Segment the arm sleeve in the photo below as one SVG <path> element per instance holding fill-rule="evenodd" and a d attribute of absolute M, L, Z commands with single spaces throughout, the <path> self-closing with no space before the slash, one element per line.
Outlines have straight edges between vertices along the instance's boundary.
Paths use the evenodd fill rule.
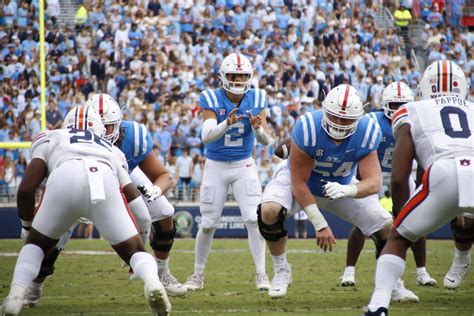
<path fill-rule="evenodd" d="M 207 119 L 203 122 L 202 131 L 202 140 L 204 144 L 218 140 L 220 138 L 228 131 L 229 127 L 227 124 L 227 120 L 225 120 L 217 125 L 217 121 L 218 120 L 210 118 L 212 119 Z"/>
<path fill-rule="evenodd" d="M 408 116 L 408 111 L 407 107 L 403 106 L 396 111 L 392 119 L 392 129 L 394 138 L 396 139 L 398 130 L 402 125 L 409 123 Z"/>

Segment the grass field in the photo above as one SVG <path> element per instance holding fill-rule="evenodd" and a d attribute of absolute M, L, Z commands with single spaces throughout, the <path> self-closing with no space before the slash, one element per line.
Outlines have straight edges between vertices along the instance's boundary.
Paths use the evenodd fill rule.
<path fill-rule="evenodd" d="M 238 315 L 361 315 L 363 306 L 367 305 L 373 285 L 375 264 L 374 259 L 374 249 L 371 241 L 367 241 L 357 269 L 357 287 L 344 289 L 337 284 L 344 265 L 346 240 L 339 240 L 334 253 L 323 253 L 317 250 L 313 240 L 289 240 L 288 257 L 293 269 L 293 283 L 286 298 L 277 300 L 270 299 L 266 293 L 257 293 L 254 283 L 254 269 L 246 240 L 236 239 L 216 239 L 207 264 L 205 290 L 189 293 L 183 298 L 172 298 L 173 315 L 221 315 L 225 314 Z M 112 251 L 107 242 L 100 240 L 71 240 L 67 250 L 58 261 L 55 275 L 47 281 L 40 307 L 33 309 L 24 309 L 24 315 L 134 315 L 149 314 L 140 281 L 128 282 L 128 268 L 122 268 L 119 258 L 111 253 L 97 254 L 74 254 L 70 251 Z M 415 267 L 410 253 L 405 276 L 406 286 L 416 292 L 422 302 L 415 304 L 392 304 L 391 315 L 474 315 L 474 278 L 471 272 L 460 289 L 453 291 L 447 290 L 440 286 L 436 288 L 424 288 L 415 285 Z M 452 241 L 428 241 L 428 269 L 441 285 L 444 275 L 450 266 L 453 250 Z M 194 258 L 194 240 L 175 240 L 170 267 L 175 275 L 182 283 L 193 270 Z M 0 240 L 0 295 L 2 299 L 7 295 L 16 258 L 10 253 L 17 253 L 22 245 L 21 240 Z M 271 258 L 267 254 L 267 270 L 272 273 Z"/>

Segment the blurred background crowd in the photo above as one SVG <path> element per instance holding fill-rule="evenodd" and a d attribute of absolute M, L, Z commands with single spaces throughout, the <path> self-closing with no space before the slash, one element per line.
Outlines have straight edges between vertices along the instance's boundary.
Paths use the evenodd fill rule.
<path fill-rule="evenodd" d="M 92 94 L 100 92 L 108 93 L 117 100 L 123 109 L 124 119 L 137 121 L 146 125 L 154 142 L 154 149 L 175 179 L 176 190 L 172 193 L 177 199 L 191 201 L 196 200 L 206 154 L 200 136 L 202 117 L 198 102 L 200 90 L 219 86 L 218 69 L 223 58 L 234 50 L 247 55 L 256 69 L 252 84 L 266 90 L 268 94 L 267 114 L 274 138 L 281 140 L 290 136 L 291 128 L 299 115 L 319 107 L 329 89 L 343 83 L 350 83 L 359 91 L 368 111 L 379 109 L 383 87 L 394 81 L 403 80 L 415 91 L 425 65 L 439 59 L 451 59 L 461 66 L 474 87 L 474 33 L 461 26 L 462 14 L 468 9 L 462 0 L 408 0 L 404 1 L 358 0 L 128 0 L 73 1 L 46 0 L 46 32 L 47 128 L 59 128 L 69 108 L 83 103 Z M 40 130 L 40 112 L 38 0 L 2 0 L 0 23 L 0 141 L 30 141 Z M 27 149 L 14 150 L 0 150 L 0 180 L 2 192 L 10 194 L 20 182 L 29 158 Z M 268 182 L 278 161 L 273 155 L 273 148 L 259 145 L 254 150 L 263 186 Z M 192 181 L 184 187 L 188 177 Z M 474 99 L 472 88 L 469 99 Z"/>

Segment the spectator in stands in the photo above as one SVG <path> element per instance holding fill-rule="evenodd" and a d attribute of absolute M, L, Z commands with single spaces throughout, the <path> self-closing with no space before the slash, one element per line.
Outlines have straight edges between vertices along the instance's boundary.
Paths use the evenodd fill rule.
<path fill-rule="evenodd" d="M 294 219 L 295 227 L 294 225 L 295 234 L 295 238 L 301 238 L 306 239 L 307 237 L 307 227 L 308 217 L 305 212 L 301 210 L 294 215 Z"/>
<path fill-rule="evenodd" d="M 189 200 L 188 187 L 190 183 L 192 178 L 193 168 L 193 159 L 189 154 L 189 148 L 184 148 L 181 155 L 176 160 L 176 167 L 177 171 L 176 172 L 179 179 L 178 183 L 182 186 L 179 197 L 183 197 L 185 201 Z"/>
<path fill-rule="evenodd" d="M 46 116 L 47 128 L 50 130 L 61 128 L 63 120 L 63 116 L 57 108 L 57 102 L 54 94 L 51 94 L 48 100 L 48 108 L 46 112 Z"/>
<path fill-rule="evenodd" d="M 16 168 L 13 159 L 10 155 L 8 155 L 4 157 L 4 167 L 3 180 L 6 187 L 6 193 L 8 193 L 10 198 L 16 191 L 16 184 L 17 186 L 16 177 Z"/>
<path fill-rule="evenodd" d="M 384 195 L 379 201 L 383 208 L 387 210 L 390 213 L 392 213 L 393 204 L 390 190 L 386 190 L 384 191 Z"/>
<path fill-rule="evenodd" d="M 82 29 L 86 24 L 88 16 L 88 11 L 84 4 L 81 1 L 76 12 L 75 16 L 75 20 L 76 30 Z"/>
<path fill-rule="evenodd" d="M 58 17 L 59 17 L 60 13 L 60 5 L 59 0 L 48 0 L 46 1 L 47 5 L 46 14 L 49 16 L 53 24 L 54 25 L 55 25 Z"/>
<path fill-rule="evenodd" d="M 433 6 L 432 11 L 428 16 L 427 20 L 431 27 L 434 28 L 441 26 L 443 26 L 444 22 L 443 21 L 443 17 L 439 9 L 439 5 L 438 3 L 434 3 Z"/>

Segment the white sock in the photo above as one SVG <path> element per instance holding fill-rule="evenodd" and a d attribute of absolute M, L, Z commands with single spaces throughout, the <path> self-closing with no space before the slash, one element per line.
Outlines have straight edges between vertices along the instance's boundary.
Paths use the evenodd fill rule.
<path fill-rule="evenodd" d="M 44 253 L 41 248 L 33 244 L 26 244 L 21 250 L 18 257 L 13 275 L 12 284 L 13 285 L 17 284 L 27 288 L 39 274 L 42 261 L 44 257 Z"/>
<path fill-rule="evenodd" d="M 276 256 L 272 256 L 273 265 L 275 270 L 279 267 L 284 267 L 288 265 L 287 259 L 286 257 L 286 253 L 281 254 L 283 255 Z"/>
<path fill-rule="evenodd" d="M 456 248 L 455 247 L 455 251 L 454 262 L 458 264 L 469 264 L 471 261 L 471 250 L 462 251 Z"/>
<path fill-rule="evenodd" d="M 169 258 L 165 259 L 159 259 L 157 258 L 155 259 L 157 264 L 158 270 L 159 272 L 168 270 L 169 264 Z"/>
<path fill-rule="evenodd" d="M 140 196 L 128 203 L 130 209 L 134 215 L 137 223 L 137 225 L 140 231 L 140 236 L 145 246 L 149 236 L 151 229 L 151 218 L 149 214 L 145 203 L 142 197 Z"/>
<path fill-rule="evenodd" d="M 211 249 L 213 238 L 216 228 L 212 228 L 206 229 L 205 233 L 201 226 L 198 231 L 196 238 L 195 251 L 195 267 L 194 272 L 197 274 L 203 274 L 209 253 Z"/>
<path fill-rule="evenodd" d="M 375 280 L 375 288 L 369 304 L 369 310 L 374 311 L 381 307 L 389 307 L 391 296 L 395 283 L 403 274 L 405 267 L 405 261 L 396 255 L 386 254 L 379 257 L 377 264 Z"/>
<path fill-rule="evenodd" d="M 130 266 L 136 276 L 137 276 L 146 283 L 150 281 L 153 282 L 160 282 L 158 278 L 158 270 L 157 265 L 152 255 L 146 252 L 137 252 L 132 255 L 130 262 Z"/>
<path fill-rule="evenodd" d="M 265 262 L 265 242 L 259 231 L 256 223 L 245 223 L 248 233 L 248 240 L 249 246 L 256 269 L 257 273 L 266 273 Z"/>
<path fill-rule="evenodd" d="M 418 267 L 420 268 L 416 268 L 416 271 L 417 275 L 423 274 L 427 273 L 426 268 L 427 267 Z"/>

